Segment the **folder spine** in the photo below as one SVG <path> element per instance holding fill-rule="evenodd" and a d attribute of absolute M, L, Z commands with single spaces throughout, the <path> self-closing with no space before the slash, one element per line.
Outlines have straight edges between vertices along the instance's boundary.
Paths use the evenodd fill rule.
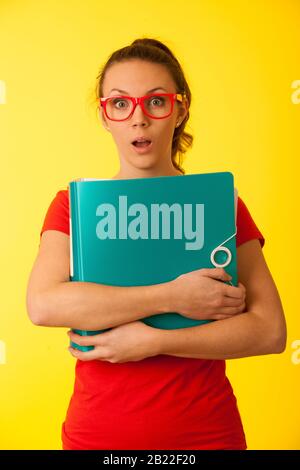
<path fill-rule="evenodd" d="M 84 281 L 84 275 L 82 251 L 82 243 L 80 226 L 81 222 L 80 217 L 80 211 L 78 211 L 78 200 L 79 196 L 78 185 L 76 181 L 74 181 L 69 183 L 69 194 L 70 228 L 70 281 Z M 73 332 L 82 336 L 94 335 L 103 331 L 89 331 L 76 329 L 72 329 Z M 94 346 L 81 346 L 71 341 L 70 345 L 74 348 L 84 352 L 94 349 Z M 72 212 L 72 218 L 70 217 Z"/>

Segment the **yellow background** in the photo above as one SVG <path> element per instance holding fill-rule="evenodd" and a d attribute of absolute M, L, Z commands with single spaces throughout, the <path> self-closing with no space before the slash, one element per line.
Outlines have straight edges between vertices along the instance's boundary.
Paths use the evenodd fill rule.
<path fill-rule="evenodd" d="M 281 297 L 288 323 L 288 339 L 286 351 L 282 354 L 227 361 L 227 371 L 237 397 L 249 449 L 300 449 L 299 421 L 300 358 L 291 346 L 293 342 L 300 339 L 298 246 L 299 234 L 298 160 L 299 156 L 300 91 L 292 88 L 293 81 L 300 80 L 299 47 L 300 5 L 299 0 L 242 0 L 164 1 L 158 0 L 130 1 L 116 0 L 110 5 L 97 1 L 35 1 L 1 0 L 0 5 L 0 77 L 2 81 L 0 105 L 1 182 L 0 187 L 1 306 L 0 338 L 6 349 L 6 363 L 0 366 L 0 445 L 2 449 L 61 449 L 60 431 L 72 390 L 75 360 L 68 352 L 67 329 L 35 327 L 27 317 L 25 302 L 27 279 L 38 250 L 39 234 L 48 206 L 58 190 L 66 188 L 69 181 L 79 177 L 111 177 L 118 169 L 117 151 L 111 136 L 99 123 L 91 95 L 99 69 L 113 51 L 129 44 L 136 38 L 149 36 L 165 42 L 178 57 L 192 91 L 191 119 L 187 128 L 195 137 L 193 148 L 187 154 L 184 164 L 186 173 L 232 171 L 236 186 L 266 240 L 263 251 Z M 299 361 L 292 361 L 293 352 Z"/>

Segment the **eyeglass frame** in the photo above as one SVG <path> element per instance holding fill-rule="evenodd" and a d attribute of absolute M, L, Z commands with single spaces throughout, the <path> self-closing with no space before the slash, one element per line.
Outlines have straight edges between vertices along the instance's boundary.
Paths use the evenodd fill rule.
<path fill-rule="evenodd" d="M 145 95 L 141 97 L 134 97 L 123 95 L 114 95 L 112 96 L 99 98 L 100 106 L 103 107 L 106 117 L 110 120 L 119 122 L 124 121 L 130 118 L 133 114 L 137 105 L 140 104 L 144 114 L 153 119 L 164 119 L 170 116 L 173 112 L 174 106 L 175 101 L 183 102 L 183 98 L 187 97 L 185 93 L 154 93 L 152 94 Z M 161 117 L 155 117 L 149 114 L 146 110 L 144 106 L 144 99 L 154 96 L 166 96 L 170 97 L 171 101 L 171 110 L 169 114 L 165 116 Z M 133 108 L 129 115 L 124 119 L 115 119 L 111 118 L 107 115 L 106 106 L 108 100 L 114 98 L 123 98 L 130 99 L 133 104 Z"/>

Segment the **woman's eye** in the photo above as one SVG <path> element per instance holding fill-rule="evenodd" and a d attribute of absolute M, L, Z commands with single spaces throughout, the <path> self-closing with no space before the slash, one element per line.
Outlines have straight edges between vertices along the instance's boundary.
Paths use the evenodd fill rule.
<path fill-rule="evenodd" d="M 160 103 L 163 104 L 164 100 L 162 97 L 155 97 L 151 99 L 151 103 L 155 105 L 156 104 L 158 103 L 159 105 Z"/>
<path fill-rule="evenodd" d="M 113 101 L 114 105 L 119 108 L 121 107 L 121 108 L 126 106 L 126 100 L 117 99 Z M 119 103 L 124 104 L 124 106 L 118 106 Z"/>

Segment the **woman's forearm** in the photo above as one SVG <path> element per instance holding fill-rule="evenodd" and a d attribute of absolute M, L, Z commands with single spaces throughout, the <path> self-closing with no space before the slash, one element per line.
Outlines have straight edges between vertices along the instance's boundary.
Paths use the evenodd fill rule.
<path fill-rule="evenodd" d="M 198 326 L 173 330 L 159 330 L 160 340 L 159 354 L 165 354 L 173 356 L 207 359 L 218 359 L 216 360 L 239 358 L 250 356 L 284 352 L 286 340 L 286 329 L 283 323 L 275 327 L 274 325 L 267 325 L 260 316 L 253 312 L 245 312 L 225 320 L 219 320 Z"/>
<path fill-rule="evenodd" d="M 58 284 L 51 289 L 41 294 L 36 302 L 36 308 L 30 317 L 35 318 L 34 323 L 43 326 L 66 327 L 89 330 L 99 330 L 112 327 L 140 319 L 151 315 L 168 312 L 168 283 L 164 283 L 146 286 L 134 286 L 126 287 L 105 285 L 96 283 L 71 281 Z"/>

